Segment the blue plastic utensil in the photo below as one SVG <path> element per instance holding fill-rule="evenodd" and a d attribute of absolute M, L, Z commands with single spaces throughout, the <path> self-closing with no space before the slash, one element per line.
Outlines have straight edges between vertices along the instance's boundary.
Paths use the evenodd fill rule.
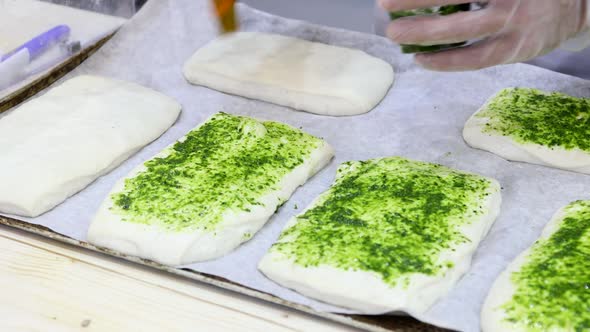
<path fill-rule="evenodd" d="M 59 25 L 41 34 L 15 49 L 4 55 L 0 56 L 0 90 L 1 90 L 24 79 L 27 66 L 34 60 L 54 45 L 68 40 L 70 36 L 70 28 L 65 25 Z"/>
<path fill-rule="evenodd" d="M 51 47 L 59 43 L 68 39 L 70 35 L 70 28 L 66 25 L 59 25 L 45 32 L 34 38 L 10 52 L 0 57 L 0 62 L 2 62 L 24 49 L 27 49 L 29 56 L 29 61 L 33 60 L 42 54 Z"/>

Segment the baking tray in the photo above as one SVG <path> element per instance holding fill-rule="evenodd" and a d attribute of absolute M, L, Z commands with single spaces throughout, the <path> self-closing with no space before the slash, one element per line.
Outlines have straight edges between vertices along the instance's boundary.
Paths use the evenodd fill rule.
<path fill-rule="evenodd" d="M 253 289 L 220 277 L 187 269 L 181 269 L 167 266 L 148 260 L 126 255 L 116 251 L 98 247 L 86 242 L 77 240 L 63 235 L 43 226 L 32 224 L 21 220 L 0 216 L 0 224 L 15 228 L 47 238 L 88 250 L 120 258 L 138 264 L 196 281 L 208 284 L 258 299 L 283 306 L 336 322 L 368 331 L 383 332 L 442 332 L 447 330 L 423 323 L 408 316 L 390 316 L 386 315 L 374 316 L 337 314 L 316 311 L 306 306 L 284 300 L 273 295 Z M 0 113 L 14 107 L 46 88 L 74 69 L 95 52 L 113 36 L 109 35 L 86 49 L 53 68 L 46 73 L 34 79 L 30 83 L 5 97 L 0 100 Z"/>
<path fill-rule="evenodd" d="M 89 243 L 71 238 L 55 232 L 48 228 L 16 219 L 0 216 L 0 224 L 18 229 L 80 248 L 120 258 L 140 265 L 159 270 L 178 276 L 211 285 L 258 299 L 283 306 L 346 325 L 368 331 L 381 332 L 443 332 L 448 330 L 429 325 L 416 320 L 408 316 L 390 316 L 386 315 L 374 316 L 354 315 L 336 314 L 316 311 L 306 306 L 287 301 L 272 295 L 233 282 L 223 278 L 191 270 L 175 268 L 144 259 L 123 254 L 119 252 L 95 246 Z"/>
<path fill-rule="evenodd" d="M 345 118 L 323 118 L 298 112 L 291 112 L 278 106 L 223 94 L 209 89 L 187 85 L 181 73 L 182 64 L 200 46 L 216 35 L 214 27 L 206 24 L 205 0 L 162 0 L 150 3 L 95 55 L 74 70 L 79 74 L 91 73 L 135 82 L 165 93 L 183 103 L 183 113 L 187 118 L 165 134 L 163 140 L 147 147 L 114 171 L 108 182 L 124 176 L 133 166 L 153 155 L 208 116 L 220 110 L 235 110 L 238 114 L 285 122 L 297 126 L 304 126 L 309 132 L 326 138 L 338 151 L 335 161 L 294 195 L 291 201 L 305 207 L 320 191 L 331 183 L 337 164 L 349 160 L 360 160 L 395 155 L 431 162 L 496 178 L 502 183 L 504 200 L 502 213 L 474 257 L 472 268 L 450 292 L 433 307 L 434 313 L 424 319 L 461 330 L 478 331 L 480 306 L 493 280 L 515 256 L 536 240 L 546 222 L 557 209 L 574 200 L 587 199 L 590 177 L 534 165 L 509 162 L 492 154 L 470 148 L 465 143 L 461 134 L 465 121 L 493 94 L 504 87 L 523 86 L 566 93 L 575 96 L 590 96 L 590 83 L 530 66 L 519 64 L 461 73 L 436 73 L 422 70 L 390 43 L 378 37 L 319 27 L 266 14 L 241 6 L 242 27 L 255 31 L 272 32 L 335 45 L 361 49 L 392 64 L 397 73 L 395 86 L 377 109 L 362 116 Z M 97 201 L 96 193 L 83 198 L 92 200 L 92 207 L 63 204 L 65 213 L 44 225 L 62 234 L 21 221 L 19 217 L 0 218 L 0 224 L 5 224 L 80 247 L 118 257 L 153 268 L 359 328 L 371 331 L 442 331 L 407 317 L 391 316 L 352 316 L 326 313 L 319 304 L 273 284 L 259 291 L 252 289 L 257 284 L 251 279 L 241 277 L 242 271 L 235 269 L 221 275 L 238 283 L 211 276 L 216 268 L 204 269 L 205 273 L 176 269 L 97 248 L 74 239 L 85 241 L 85 237 L 68 232 L 81 221 L 88 221 Z M 240 259 L 248 260 L 251 247 L 271 244 L 280 231 L 281 226 L 295 211 L 283 208 L 278 213 L 276 222 L 270 222 L 260 232 L 260 239 L 246 243 L 233 253 Z M 152 52 L 155 40 L 159 47 L 173 52 Z M 27 91 L 32 95 L 44 88 L 41 84 Z M 171 39 L 170 31 L 186 31 Z M 274 235 L 262 239 L 263 232 L 270 232 Z M 267 293 L 287 295 L 278 298 Z M 85 228 L 73 233 L 85 233 Z M 79 194 L 88 193 L 92 187 Z"/>

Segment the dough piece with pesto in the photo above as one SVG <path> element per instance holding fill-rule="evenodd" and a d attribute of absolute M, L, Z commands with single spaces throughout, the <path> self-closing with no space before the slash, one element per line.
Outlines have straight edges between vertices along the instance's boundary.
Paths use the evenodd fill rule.
<path fill-rule="evenodd" d="M 496 280 L 489 293 L 482 310 L 481 324 L 484 332 L 502 331 L 520 331 L 524 332 L 545 331 L 590 331 L 590 201 L 576 201 L 558 211 L 544 229 L 539 239 L 528 249 L 518 256 Z"/>
<path fill-rule="evenodd" d="M 165 95 L 133 83 L 94 76 L 79 76 L 68 80 L 39 97 L 27 102 L 0 118 L 0 211 L 4 213 L 35 217 L 50 210 L 120 164 L 143 147 L 163 134 L 176 121 L 181 109 L 180 104 Z"/>
<path fill-rule="evenodd" d="M 252 32 L 239 32 L 219 37 L 201 48 L 184 65 L 184 74 L 189 82 L 228 93 L 269 102 L 317 114 L 339 116 L 363 114 L 370 111 L 383 99 L 392 84 L 394 76 L 392 66 L 385 61 L 369 55 L 359 50 L 333 46 L 280 35 Z"/>
<path fill-rule="evenodd" d="M 367 314 L 381 314 L 400 311 L 419 316 L 441 297 L 445 296 L 470 266 L 472 255 L 498 215 L 501 203 L 500 186 L 495 180 L 433 164 L 393 157 L 362 162 L 348 162 L 339 167 L 334 185 L 314 201 L 308 209 L 288 223 L 278 240 L 260 262 L 259 269 L 272 280 L 312 298 Z"/>
<path fill-rule="evenodd" d="M 509 88 L 501 91 L 493 97 L 477 112 L 468 120 L 464 128 L 463 135 L 465 140 L 470 146 L 491 152 L 511 161 L 519 161 L 583 173 L 590 174 L 590 99 L 576 98 L 560 93 L 548 93 L 534 89 L 520 88 Z"/>
<path fill-rule="evenodd" d="M 333 150 L 325 141 L 283 124 L 275 122 L 261 122 L 251 118 L 218 113 L 200 126 L 189 132 L 186 136 L 134 170 L 117 184 L 98 212 L 89 229 L 88 241 L 96 245 L 170 265 L 182 265 L 217 258 L 228 253 L 253 236 L 296 189 L 327 164 L 333 156 Z"/>

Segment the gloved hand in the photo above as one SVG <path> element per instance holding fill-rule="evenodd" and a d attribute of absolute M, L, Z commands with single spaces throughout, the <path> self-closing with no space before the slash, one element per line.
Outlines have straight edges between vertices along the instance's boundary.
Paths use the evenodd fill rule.
<path fill-rule="evenodd" d="M 588 16 L 590 0 L 488 0 L 483 9 L 466 12 L 461 12 L 445 16 L 415 16 L 398 19 L 390 23 L 386 35 L 397 43 L 404 44 L 433 45 L 454 43 L 469 40 L 479 40 L 470 46 L 433 53 L 422 53 L 415 56 L 416 62 L 424 67 L 435 70 L 453 71 L 478 69 L 495 65 L 525 61 L 548 52 L 556 48 L 563 42 L 575 36 L 582 31 L 590 28 Z M 469 3 L 469 0 L 379 0 L 381 7 L 390 12 L 454 4 Z"/>

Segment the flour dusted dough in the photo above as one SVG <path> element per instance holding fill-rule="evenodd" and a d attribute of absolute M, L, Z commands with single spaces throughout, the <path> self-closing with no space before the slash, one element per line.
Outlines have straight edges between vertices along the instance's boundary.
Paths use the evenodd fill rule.
<path fill-rule="evenodd" d="M 487 117 L 479 117 L 478 114 L 485 111 L 488 104 L 495 98 L 493 97 L 466 122 L 463 132 L 463 136 L 465 140 L 471 147 L 488 151 L 508 160 L 528 163 L 552 167 L 581 173 L 590 174 L 590 153 L 577 149 L 567 150 L 559 147 L 551 148 L 538 144 L 529 143 L 525 144 L 519 142 L 510 137 L 492 132 L 485 132 L 486 124 L 491 120 Z"/>
<path fill-rule="evenodd" d="M 374 315 L 387 313 L 404 312 L 419 318 L 433 303 L 446 294 L 469 269 L 472 255 L 500 212 L 501 197 L 499 184 L 491 178 L 492 183 L 488 197 L 480 202 L 485 212 L 458 230 L 471 241 L 440 252 L 440 261 L 452 261 L 455 266 L 443 275 L 430 276 L 417 273 L 410 276 L 407 289 L 401 281 L 395 286 L 388 285 L 378 274 L 361 270 L 346 270 L 327 264 L 307 267 L 296 263 L 294 259 L 272 248 L 259 263 L 259 270 L 276 283 L 310 297 L 328 303 L 352 309 L 362 314 Z M 315 200 L 301 215 L 321 203 L 325 192 Z M 287 224 L 283 232 L 296 225 L 298 221 L 295 216 Z"/>
<path fill-rule="evenodd" d="M 213 231 L 201 228 L 193 229 L 185 229 L 178 231 L 166 229 L 157 224 L 158 216 L 154 214 L 151 225 L 125 221 L 125 218 L 134 218 L 113 212 L 114 203 L 112 198 L 106 199 L 91 224 L 88 234 L 88 241 L 96 245 L 106 247 L 127 254 L 153 260 L 168 265 L 180 265 L 213 259 L 225 255 L 256 234 L 276 211 L 278 207 L 290 197 L 295 190 L 326 165 L 332 158 L 334 154 L 332 147 L 324 141 L 318 140 L 322 143 L 307 156 L 303 162 L 284 176 L 280 182 L 279 189 L 268 192 L 257 201 L 261 203 L 248 206 L 248 210 L 234 210 L 227 208 L 218 212 L 222 217 Z M 121 179 L 114 187 L 109 197 L 124 190 L 125 186 L 125 179 Z M 126 179 L 134 178 L 147 169 L 142 165 L 130 172 Z M 170 153 L 172 145 L 153 158 L 166 158 Z M 198 223 L 198 218 L 191 221 Z"/>
<path fill-rule="evenodd" d="M 318 114 L 340 116 L 361 114 L 370 111 L 383 99 L 393 81 L 393 69 L 388 63 L 358 50 L 339 47 L 278 35 L 252 32 L 240 32 L 218 38 L 198 50 L 187 62 L 184 67 L 184 75 L 191 83 L 206 86 L 220 91 L 291 107 L 300 110 Z"/>
<path fill-rule="evenodd" d="M 30 217 L 35 217 L 51 209 L 121 163 L 144 146 L 158 137 L 174 123 L 181 109 L 180 105 L 170 98 L 150 89 L 131 83 L 94 76 L 78 76 L 52 89 L 42 96 L 27 102 L 0 119 L 0 212 Z"/>

